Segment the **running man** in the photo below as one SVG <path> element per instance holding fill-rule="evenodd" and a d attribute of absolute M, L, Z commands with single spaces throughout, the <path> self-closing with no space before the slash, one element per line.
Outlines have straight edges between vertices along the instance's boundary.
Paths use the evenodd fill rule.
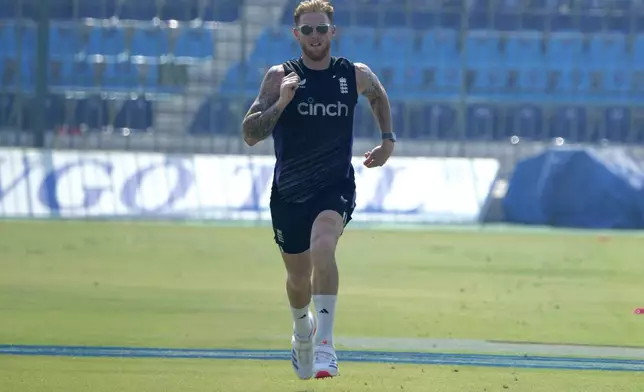
<path fill-rule="evenodd" d="M 286 288 L 294 322 L 292 341 L 292 365 L 298 377 L 302 379 L 334 377 L 340 374 L 333 339 L 334 320 L 339 281 L 335 255 L 337 243 L 355 208 L 356 188 L 352 163 L 354 109 L 360 94 L 366 97 L 378 122 L 382 136 L 382 143 L 365 154 L 364 164 L 368 169 L 385 165 L 394 150 L 395 136 L 392 130 L 390 105 L 386 91 L 375 74 L 365 64 L 353 63 L 345 58 L 330 56 L 331 40 L 335 34 L 332 5 L 322 0 L 308 0 L 300 3 L 295 9 L 293 35 L 302 48 L 301 57 L 272 67 L 267 71 L 256 99 L 243 120 L 243 138 L 250 147 L 272 135 L 276 159 L 270 205 L 275 240 L 280 249 L 287 272 Z M 317 316 L 313 315 L 309 308 L 312 299 Z"/>

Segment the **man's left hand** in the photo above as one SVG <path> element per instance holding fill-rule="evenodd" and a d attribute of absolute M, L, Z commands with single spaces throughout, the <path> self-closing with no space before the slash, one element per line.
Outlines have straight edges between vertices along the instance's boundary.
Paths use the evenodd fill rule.
<path fill-rule="evenodd" d="M 380 167 L 384 165 L 393 153 L 394 147 L 394 142 L 389 140 L 385 140 L 382 144 L 369 151 L 364 154 L 365 158 L 363 163 L 367 168 Z"/>

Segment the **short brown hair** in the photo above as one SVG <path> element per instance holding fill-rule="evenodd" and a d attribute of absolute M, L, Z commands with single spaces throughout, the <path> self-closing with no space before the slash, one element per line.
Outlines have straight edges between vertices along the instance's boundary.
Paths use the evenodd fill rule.
<path fill-rule="evenodd" d="M 304 0 L 299 3 L 295 9 L 294 14 L 294 21 L 295 25 L 298 25 L 301 14 L 310 13 L 321 12 L 326 14 L 332 24 L 333 21 L 334 9 L 330 2 L 325 0 Z"/>

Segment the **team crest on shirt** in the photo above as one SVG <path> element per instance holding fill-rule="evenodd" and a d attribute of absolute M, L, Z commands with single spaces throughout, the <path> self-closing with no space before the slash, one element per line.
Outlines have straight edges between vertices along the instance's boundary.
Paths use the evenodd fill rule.
<path fill-rule="evenodd" d="M 347 79 L 343 77 L 338 78 L 341 95 L 342 94 L 348 94 L 348 88 Z"/>

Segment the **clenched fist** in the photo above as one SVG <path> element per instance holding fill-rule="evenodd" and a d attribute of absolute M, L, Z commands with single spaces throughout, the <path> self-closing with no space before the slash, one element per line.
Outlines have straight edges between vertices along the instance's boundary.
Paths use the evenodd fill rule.
<path fill-rule="evenodd" d="M 292 100 L 299 85 L 300 79 L 296 73 L 292 73 L 287 76 L 283 78 L 280 88 L 280 94 L 279 98 L 278 103 L 281 107 L 286 107 Z"/>

